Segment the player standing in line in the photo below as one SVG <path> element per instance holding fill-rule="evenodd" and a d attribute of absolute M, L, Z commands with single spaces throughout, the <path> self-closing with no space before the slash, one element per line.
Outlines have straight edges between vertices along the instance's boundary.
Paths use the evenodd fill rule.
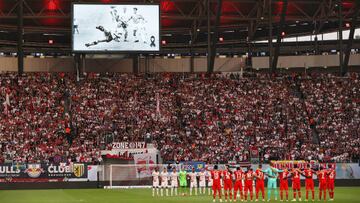
<path fill-rule="evenodd" d="M 190 179 L 190 195 L 191 197 L 192 193 L 193 188 L 195 191 L 195 195 L 197 195 L 197 172 L 196 174 L 195 169 L 193 166 L 192 170 L 193 171 L 189 173 L 188 176 Z"/>
<path fill-rule="evenodd" d="M 178 180 L 179 174 L 177 172 L 175 167 L 174 166 L 173 170 L 170 175 L 171 181 L 171 196 L 173 196 L 174 195 L 174 191 L 175 191 L 175 196 L 179 195 L 178 194 Z"/>
<path fill-rule="evenodd" d="M 212 195 L 212 192 L 213 180 L 211 176 L 211 172 L 207 171 L 206 173 L 208 181 L 208 186 L 207 184 L 208 188 L 208 194 L 211 195 Z"/>
<path fill-rule="evenodd" d="M 186 170 L 184 170 L 181 166 L 179 173 L 179 179 L 181 191 L 181 195 L 184 195 L 182 196 L 186 195 L 187 179 L 187 174 Z"/>
<path fill-rule="evenodd" d="M 217 201 L 216 200 L 216 193 L 218 193 L 219 201 L 222 202 L 221 195 L 221 171 L 218 170 L 218 166 L 216 165 L 215 164 L 213 172 L 212 170 L 211 173 L 211 177 L 213 180 L 213 187 L 212 185 L 213 191 L 213 202 Z"/>
<path fill-rule="evenodd" d="M 235 177 L 234 194 L 234 202 L 236 202 L 237 197 L 237 193 L 239 190 L 240 196 L 240 200 L 243 201 L 243 194 L 244 196 L 243 191 L 243 186 L 242 181 L 244 177 L 244 173 L 241 168 L 242 167 L 237 167 L 237 169 L 234 173 Z"/>
<path fill-rule="evenodd" d="M 153 184 L 152 195 L 154 198 L 155 194 L 155 189 L 156 191 L 156 195 L 159 196 L 159 175 L 160 175 L 158 170 L 156 167 L 152 174 L 153 180 Z"/>
<path fill-rule="evenodd" d="M 277 185 L 277 178 L 279 174 L 279 172 L 283 172 L 283 170 L 280 170 L 274 167 L 274 165 L 271 161 L 270 166 L 270 167 L 263 171 L 268 177 L 268 182 L 267 186 L 268 190 L 268 201 L 270 201 L 271 197 L 271 192 L 272 188 L 274 191 L 275 199 L 276 201 L 278 196 Z"/>
<path fill-rule="evenodd" d="M 262 194 L 262 198 L 264 202 L 265 200 L 265 196 L 264 179 L 265 177 L 263 172 L 262 171 L 262 165 L 260 164 L 258 169 L 256 170 L 254 176 L 255 174 L 256 180 L 256 200 L 254 201 L 258 201 L 259 193 L 260 190 Z"/>
<path fill-rule="evenodd" d="M 161 196 L 163 196 L 163 189 L 165 189 L 166 195 L 167 197 L 168 195 L 168 177 L 169 175 L 167 171 L 166 166 L 163 170 L 163 173 L 162 171 L 160 175 L 161 179 Z"/>
<path fill-rule="evenodd" d="M 279 174 L 280 184 L 280 201 L 283 201 L 284 199 L 283 193 L 285 190 L 286 196 L 286 201 L 288 201 L 289 200 L 288 195 L 288 188 L 289 190 L 288 183 L 289 171 L 285 168 L 282 173 L 281 171 Z"/>
<path fill-rule="evenodd" d="M 327 186 L 329 191 L 330 201 L 333 201 L 334 199 L 334 190 L 335 184 L 336 172 L 335 170 L 336 168 L 335 164 L 331 165 L 332 164 L 328 164 L 328 173 Z"/>
<path fill-rule="evenodd" d="M 305 181 L 306 191 L 306 200 L 304 201 L 308 201 L 309 192 L 311 189 L 312 195 L 312 201 L 315 201 L 315 194 L 314 187 L 313 174 L 317 173 L 315 171 L 311 169 L 309 164 L 308 163 L 305 169 L 302 173 L 303 177 L 304 175 L 306 179 Z"/>
<path fill-rule="evenodd" d="M 202 169 L 201 172 L 198 173 L 199 177 L 199 191 L 200 189 L 199 193 L 201 194 L 205 194 L 206 192 L 206 173 L 204 169 Z"/>
<path fill-rule="evenodd" d="M 250 198 L 252 202 L 253 200 L 253 182 L 254 176 L 253 169 L 249 167 L 248 168 L 248 169 L 246 173 L 245 174 L 245 187 L 244 191 L 245 195 L 245 201 L 247 201 L 247 198 L 249 192 L 250 194 Z"/>
<path fill-rule="evenodd" d="M 324 195 L 324 201 L 326 201 L 326 196 L 327 190 L 326 192 L 327 186 L 327 173 L 328 173 L 326 169 L 324 169 L 321 165 L 320 169 L 321 170 L 317 172 L 317 174 L 319 182 L 319 201 L 320 201 L 322 197 L 322 192 Z"/>
<path fill-rule="evenodd" d="M 296 164 L 295 163 L 294 167 L 291 172 L 292 176 L 292 182 L 293 196 L 293 200 L 291 201 L 296 201 L 296 194 L 298 194 L 298 200 L 301 201 L 301 185 L 300 178 L 301 172 L 299 168 L 298 168 Z"/>
<path fill-rule="evenodd" d="M 233 175 L 229 168 L 227 167 L 226 171 L 225 169 L 223 173 L 224 181 L 224 188 L 225 202 L 227 202 L 228 198 L 229 195 L 229 199 L 231 203 L 232 201 L 232 183 Z"/>

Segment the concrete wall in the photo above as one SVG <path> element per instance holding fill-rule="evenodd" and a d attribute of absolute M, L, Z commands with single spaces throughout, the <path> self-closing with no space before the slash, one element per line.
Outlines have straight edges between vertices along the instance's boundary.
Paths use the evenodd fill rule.
<path fill-rule="evenodd" d="M 330 67 L 339 66 L 339 55 L 311 55 L 309 56 L 280 56 L 278 60 L 278 63 L 277 67 L 280 68 L 293 68 L 304 67 L 302 68 L 309 67 L 323 67 L 325 66 Z M 258 69 L 268 68 L 269 66 L 269 57 L 254 57 L 253 56 L 252 61 L 253 68 Z M 354 54 L 350 56 L 349 65 L 351 66 L 359 66 L 360 64 L 360 54 Z"/>
<path fill-rule="evenodd" d="M 71 57 L 67 58 L 24 58 L 24 72 L 74 72 L 74 59 Z M 133 62 L 132 59 L 94 58 L 87 58 L 85 61 L 85 72 L 132 72 L 132 66 Z M 184 57 L 180 59 L 148 58 L 149 70 L 151 72 L 190 72 L 190 57 Z M 217 58 L 216 57 L 214 71 L 231 72 L 238 71 L 245 66 L 245 58 Z M 0 57 L 0 71 L 17 71 L 17 57 Z M 194 70 L 197 72 L 205 72 L 207 69 L 207 61 L 206 57 L 199 57 L 194 59 Z M 139 62 L 139 70 L 144 73 L 145 70 L 145 59 L 141 58 Z"/>

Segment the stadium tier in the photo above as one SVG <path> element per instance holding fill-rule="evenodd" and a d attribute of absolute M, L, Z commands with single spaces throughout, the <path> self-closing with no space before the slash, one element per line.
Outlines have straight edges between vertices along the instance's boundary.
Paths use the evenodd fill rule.
<path fill-rule="evenodd" d="M 259 149 L 260 161 L 267 162 L 271 160 L 318 160 L 328 162 L 348 162 L 359 158 L 360 108 L 359 104 L 360 92 L 359 74 L 353 73 L 344 78 L 326 74 L 300 75 L 280 75 L 258 74 L 254 76 L 241 78 L 234 74 L 229 75 L 219 74 L 157 74 L 147 78 L 142 75 L 109 73 L 105 74 L 88 73 L 79 83 L 72 74 L 56 73 L 28 73 L 22 76 L 12 73 L 1 73 L 0 78 L 0 98 L 1 102 L 0 111 L 1 162 L 17 162 L 28 163 L 45 162 L 49 163 L 74 162 L 98 163 L 102 161 L 100 149 L 111 150 L 111 145 L 104 138 L 110 134 L 114 142 L 133 142 L 146 140 L 158 149 L 164 161 L 203 161 L 211 163 L 226 163 L 230 160 L 241 162 L 250 161 L 250 152 L 252 148 Z"/>

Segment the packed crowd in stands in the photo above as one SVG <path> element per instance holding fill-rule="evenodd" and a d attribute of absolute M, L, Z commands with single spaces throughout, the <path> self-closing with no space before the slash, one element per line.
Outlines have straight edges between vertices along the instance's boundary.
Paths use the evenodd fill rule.
<path fill-rule="evenodd" d="M 14 73 L 0 73 L 0 164 L 7 161 L 24 162 L 83 162 L 98 163 L 102 161 L 100 149 L 111 149 L 111 145 L 103 138 L 110 133 L 115 141 L 137 141 L 150 140 L 160 151 L 162 157 L 165 161 L 198 160 L 210 162 L 247 161 L 251 159 L 251 151 L 258 150 L 262 161 L 274 159 L 313 159 L 327 161 L 349 161 L 358 159 L 360 154 L 360 79 L 358 74 L 352 74 L 344 78 L 324 74 L 307 76 L 258 74 L 248 77 L 220 74 L 207 75 L 202 73 L 196 74 L 176 74 L 164 73 L 147 76 L 141 75 L 113 73 L 100 74 L 88 73 L 78 82 L 73 74 L 55 73 L 28 73 L 21 77 Z"/>

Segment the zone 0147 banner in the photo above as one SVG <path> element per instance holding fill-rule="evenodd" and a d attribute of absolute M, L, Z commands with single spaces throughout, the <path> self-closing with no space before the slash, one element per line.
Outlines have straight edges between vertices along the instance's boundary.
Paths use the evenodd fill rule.
<path fill-rule="evenodd" d="M 74 3 L 72 7 L 72 47 L 74 52 L 140 52 L 156 52 L 160 51 L 160 5 L 156 4 L 136 4 L 132 5 L 126 4 L 100 4 Z"/>

